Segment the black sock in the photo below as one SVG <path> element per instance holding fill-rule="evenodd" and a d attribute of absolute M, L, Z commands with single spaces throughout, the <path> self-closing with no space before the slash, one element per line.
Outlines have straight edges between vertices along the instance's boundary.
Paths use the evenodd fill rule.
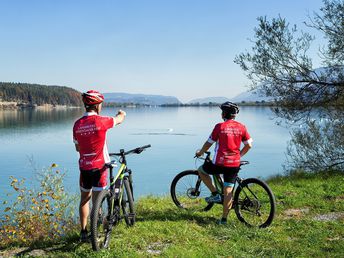
<path fill-rule="evenodd" d="M 222 216 L 221 221 L 223 222 L 227 222 L 227 218 L 223 218 Z"/>
<path fill-rule="evenodd" d="M 212 196 L 215 196 L 219 193 L 216 191 L 214 192 L 212 192 Z"/>

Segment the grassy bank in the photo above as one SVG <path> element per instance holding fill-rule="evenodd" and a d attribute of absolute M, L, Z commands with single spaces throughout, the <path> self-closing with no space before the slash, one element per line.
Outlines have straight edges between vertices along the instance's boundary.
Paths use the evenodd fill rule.
<path fill-rule="evenodd" d="M 295 257 L 344 257 L 344 179 L 343 174 L 338 173 L 311 175 L 297 174 L 287 177 L 279 177 L 272 179 L 268 182 L 276 196 L 277 206 L 277 214 L 272 225 L 266 229 L 258 229 L 248 228 L 238 221 L 232 210 L 230 214 L 228 226 L 219 226 L 214 224 L 221 214 L 221 207 L 218 205 L 208 212 L 190 213 L 184 212 L 176 208 L 169 197 L 147 197 L 137 200 L 137 212 L 138 220 L 135 226 L 128 229 L 123 221 L 113 233 L 110 250 L 94 253 L 91 248 L 90 244 L 80 244 L 78 240 L 78 230 L 72 230 L 68 236 L 56 242 L 52 243 L 41 241 L 28 248 L 11 247 L 0 251 L 0 256 L 6 256 L 15 254 L 57 257 L 149 257 L 153 256 L 174 257 Z"/>

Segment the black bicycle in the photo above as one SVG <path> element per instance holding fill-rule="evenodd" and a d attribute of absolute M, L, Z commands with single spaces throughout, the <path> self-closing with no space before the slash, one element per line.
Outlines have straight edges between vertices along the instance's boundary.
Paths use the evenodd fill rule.
<path fill-rule="evenodd" d="M 237 217 L 239 220 L 249 226 L 251 226 L 263 228 L 268 226 L 272 223 L 275 213 L 275 198 L 273 193 L 267 184 L 261 180 L 256 178 L 251 178 L 243 179 L 237 176 L 234 188 L 233 187 L 234 195 L 232 209 L 234 209 Z M 187 170 L 178 174 L 172 181 L 170 190 L 173 201 L 177 207 L 191 211 L 208 211 L 213 207 L 214 203 L 207 203 L 204 198 L 212 194 L 203 182 L 199 176 L 197 170 Z M 222 201 L 218 203 L 223 205 L 223 181 L 221 175 L 212 175 L 215 186 L 218 192 L 222 194 Z M 200 158 L 205 160 L 205 162 L 210 162 L 210 152 L 206 152 L 206 158 Z M 242 161 L 240 167 L 250 163 L 247 161 Z"/>
<path fill-rule="evenodd" d="M 99 250 L 103 248 L 107 248 L 109 245 L 111 233 L 114 228 L 123 218 L 128 226 L 133 226 L 135 222 L 135 215 L 136 217 L 134 206 L 132 171 L 127 166 L 126 155 L 134 153 L 135 154 L 140 154 L 145 149 L 151 147 L 151 145 L 144 145 L 146 146 L 139 147 L 126 152 L 122 148 L 119 153 L 110 153 L 109 156 L 117 156 L 119 157 L 118 161 L 120 166 L 116 176 L 113 176 L 113 168 L 117 166 L 116 160 L 112 160 L 109 164 L 106 164 L 110 171 L 109 175 L 110 181 L 110 185 L 109 189 L 103 190 L 98 196 L 92 208 L 90 217 L 91 221 L 91 241 L 93 250 Z"/>

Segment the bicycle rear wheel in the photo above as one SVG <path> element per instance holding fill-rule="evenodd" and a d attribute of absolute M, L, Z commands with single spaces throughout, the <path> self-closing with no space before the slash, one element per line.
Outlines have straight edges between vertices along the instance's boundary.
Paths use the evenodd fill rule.
<path fill-rule="evenodd" d="M 111 194 L 109 190 L 105 190 L 100 193 L 97 198 L 92 208 L 90 219 L 91 221 L 91 241 L 93 250 L 97 251 L 103 248 L 107 248 L 109 244 L 111 235 L 112 225 L 110 225 L 109 220 L 114 216 L 111 212 Z"/>
<path fill-rule="evenodd" d="M 123 189 L 123 193 L 122 200 L 121 204 L 124 217 L 125 221 L 128 226 L 133 226 L 135 223 L 136 216 L 135 213 L 133 197 L 132 191 L 132 187 L 130 187 L 129 179 L 126 177 L 124 177 L 123 184 L 124 184 Z"/>
<path fill-rule="evenodd" d="M 172 199 L 176 206 L 180 208 L 192 211 L 206 211 L 212 208 L 213 203 L 207 203 L 204 198 L 211 195 L 210 190 L 205 186 L 203 182 L 198 175 L 198 171 L 194 170 L 188 170 L 180 173 L 173 179 L 170 190 Z"/>
<path fill-rule="evenodd" d="M 267 184 L 260 180 L 255 178 L 249 178 L 242 181 L 237 188 L 234 197 L 234 204 L 235 212 L 239 220 L 249 226 L 251 226 L 263 228 L 269 226 L 272 222 L 275 212 L 275 198 L 271 190 Z"/>

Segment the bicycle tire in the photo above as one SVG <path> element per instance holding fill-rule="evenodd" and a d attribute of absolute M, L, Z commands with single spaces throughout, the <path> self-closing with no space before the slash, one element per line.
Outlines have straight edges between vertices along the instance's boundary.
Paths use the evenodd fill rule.
<path fill-rule="evenodd" d="M 107 248 L 109 244 L 111 235 L 112 228 L 109 224 L 108 220 L 112 215 L 110 209 L 111 194 L 109 190 L 105 190 L 100 193 L 95 201 L 91 211 L 91 217 L 90 215 L 91 225 L 91 239 L 92 247 L 94 251 L 99 251 L 100 249 Z"/>
<path fill-rule="evenodd" d="M 213 207 L 214 203 L 207 203 L 204 198 L 211 195 L 210 191 L 203 182 L 200 178 L 197 170 L 186 170 L 176 175 L 171 184 L 170 191 L 172 199 L 176 206 L 182 209 L 193 211 L 208 211 Z"/>
<path fill-rule="evenodd" d="M 132 191 L 131 192 L 132 187 L 130 185 L 129 181 L 127 177 L 124 177 L 123 184 L 123 193 L 121 205 L 122 206 L 122 210 L 125 221 L 128 226 L 133 226 L 135 223 L 136 218 L 135 211 L 133 196 Z"/>
<path fill-rule="evenodd" d="M 275 202 L 275 198 L 272 191 L 266 183 L 256 178 L 249 178 L 242 181 L 241 183 L 236 189 L 234 196 L 234 208 L 237 218 L 248 226 L 263 228 L 268 227 L 272 223 L 275 213 L 276 206 Z"/>

